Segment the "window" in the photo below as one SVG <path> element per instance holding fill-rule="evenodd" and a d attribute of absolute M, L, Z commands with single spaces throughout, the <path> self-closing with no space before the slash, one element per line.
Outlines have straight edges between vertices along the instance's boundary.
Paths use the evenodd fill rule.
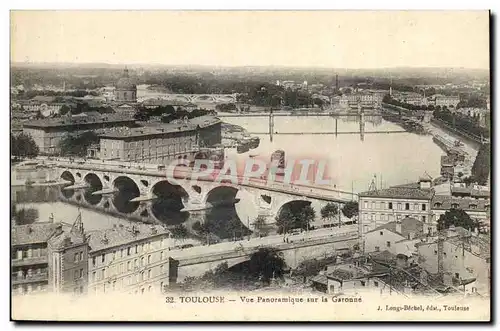
<path fill-rule="evenodd" d="M 78 259 L 79 255 L 80 254 L 76 253 L 74 255 L 74 262 L 78 262 Z"/>
<path fill-rule="evenodd" d="M 402 210 L 402 204 L 400 203 L 398 203 L 398 210 Z"/>
<path fill-rule="evenodd" d="M 434 250 L 434 255 L 437 255 L 438 251 L 436 250 Z"/>
<path fill-rule="evenodd" d="M 364 201 L 364 209 L 368 209 L 368 202 L 366 201 Z"/>
<path fill-rule="evenodd" d="M 83 252 L 80 252 L 79 256 L 79 260 L 82 261 L 83 261 Z"/>
<path fill-rule="evenodd" d="M 124 263 L 121 263 L 120 265 L 119 272 L 123 272 L 124 270 Z"/>
<path fill-rule="evenodd" d="M 380 235 L 383 236 L 383 231 L 380 231 Z"/>
<path fill-rule="evenodd" d="M 447 253 L 445 252 L 442 254 L 445 256 L 447 256 Z"/>
<path fill-rule="evenodd" d="M 138 264 L 138 259 L 135 259 L 134 262 L 134 266 L 136 269 L 139 265 Z"/>
<path fill-rule="evenodd" d="M 422 204 L 422 211 L 426 211 L 426 204 Z"/>
<path fill-rule="evenodd" d="M 74 273 L 74 278 L 75 280 L 79 278 L 79 270 L 75 270 Z"/>
<path fill-rule="evenodd" d="M 127 256 L 130 256 L 131 254 L 131 247 L 127 248 Z"/>
<path fill-rule="evenodd" d="M 386 244 L 387 247 L 390 247 L 391 246 L 391 242 L 389 241 L 387 241 Z"/>
<path fill-rule="evenodd" d="M 101 257 L 101 262 L 104 263 L 105 263 L 105 254 L 102 254 Z"/>
<path fill-rule="evenodd" d="M 83 278 L 84 272 L 83 268 L 82 270 L 81 268 L 80 271 L 79 277 L 82 278 Z"/>
<path fill-rule="evenodd" d="M 96 273 L 95 270 L 92 274 L 92 281 L 96 281 Z"/>
<path fill-rule="evenodd" d="M 458 208 L 459 204 L 458 206 L 458 203 L 452 203 L 451 206 L 451 208 L 455 208 L 454 209 Z"/>
<path fill-rule="evenodd" d="M 455 278 L 460 278 L 459 275 L 459 273 L 455 273 Z"/>
<path fill-rule="evenodd" d="M 160 285 L 160 290 L 162 294 L 164 291 L 164 282 L 161 282 Z"/>
<path fill-rule="evenodd" d="M 434 205 L 434 207 L 438 207 L 437 208 L 441 207 L 442 204 L 440 202 L 436 202 Z"/>
<path fill-rule="evenodd" d="M 374 281 L 374 286 L 377 287 L 378 287 L 379 284 L 378 281 Z"/>
<path fill-rule="evenodd" d="M 388 204 L 388 209 L 393 209 L 393 204 L 394 203 L 390 202 Z"/>
<path fill-rule="evenodd" d="M 164 258 L 164 253 L 165 252 L 161 251 L 160 256 L 160 260 L 163 260 Z"/>
<path fill-rule="evenodd" d="M 96 257 L 93 257 L 92 262 L 92 264 L 95 268 L 96 262 Z"/>
<path fill-rule="evenodd" d="M 424 222 L 425 224 L 426 220 L 426 216 L 422 216 L 421 218 L 423 223 Z"/>
<path fill-rule="evenodd" d="M 409 210 L 410 208 L 410 204 L 409 203 L 405 203 L 405 210 Z"/>
<path fill-rule="evenodd" d="M 148 255 L 147 262 L 149 265 L 151 262 L 151 255 Z"/>
<path fill-rule="evenodd" d="M 148 279 L 150 279 L 152 275 L 152 270 L 150 270 L 152 269 L 148 270 Z"/>
<path fill-rule="evenodd" d="M 129 270 L 129 272 L 132 268 L 131 261 L 128 261 L 127 264 L 127 270 Z"/>
<path fill-rule="evenodd" d="M 138 245 L 135 245 L 135 254 L 139 253 L 138 252 Z"/>
<path fill-rule="evenodd" d="M 144 266 L 145 264 L 145 260 L 143 256 L 141 259 L 141 266 Z"/>

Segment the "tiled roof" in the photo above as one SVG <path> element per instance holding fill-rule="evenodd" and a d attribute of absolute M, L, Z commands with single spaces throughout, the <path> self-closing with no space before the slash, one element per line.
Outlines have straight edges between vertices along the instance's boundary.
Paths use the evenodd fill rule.
<path fill-rule="evenodd" d="M 45 243 L 54 232 L 57 226 L 58 225 L 51 222 L 37 222 L 27 225 L 17 225 L 12 227 L 11 232 L 11 245 L 22 245 L 40 243 Z"/>
<path fill-rule="evenodd" d="M 119 226 L 109 229 L 103 230 L 99 230 L 88 232 L 89 238 L 89 245 L 92 251 L 96 251 L 123 245 L 129 243 L 146 239 L 151 237 L 168 234 L 168 232 L 164 227 L 156 225 L 149 225 L 141 223 L 136 223 L 132 226 L 126 226 L 128 227 Z"/>
<path fill-rule="evenodd" d="M 407 239 L 408 234 L 412 234 L 414 238 L 414 236 L 423 232 L 423 222 L 411 217 L 407 217 L 401 220 L 401 233 L 397 232 L 396 227 L 397 229 L 397 221 L 388 222 L 368 232 L 369 233 L 385 229 L 395 233 L 399 234 Z"/>
<path fill-rule="evenodd" d="M 319 274 L 309 279 L 313 282 L 319 283 L 325 285 L 327 285 L 327 278 L 326 276 L 322 274 Z"/>
<path fill-rule="evenodd" d="M 106 114 L 98 117 L 94 116 L 83 116 L 75 117 L 71 116 L 58 118 L 49 118 L 38 120 L 31 121 L 25 124 L 25 127 L 35 128 L 54 127 L 64 127 L 77 125 L 82 124 L 94 124 L 114 122 L 122 122 L 133 123 L 134 119 L 130 117 L 124 116 L 121 114 Z"/>
<path fill-rule="evenodd" d="M 398 186 L 393 186 L 385 189 L 363 192 L 358 195 L 361 197 L 374 197 L 397 198 L 405 198 L 425 200 L 431 199 L 433 195 L 433 191 L 430 189 L 420 189 L 417 183 L 411 183 Z"/>
<path fill-rule="evenodd" d="M 160 136 L 168 133 L 190 131 L 196 130 L 198 126 L 205 127 L 213 125 L 220 122 L 220 120 L 213 116 L 202 116 L 196 118 L 190 119 L 186 122 L 182 121 L 169 123 L 160 123 L 156 124 L 150 123 L 145 126 L 134 128 L 124 128 L 117 130 L 110 131 L 100 136 L 104 138 L 119 139 L 123 139 L 135 137 L 150 136 Z"/>
<path fill-rule="evenodd" d="M 490 200 L 477 200 L 473 198 L 457 198 L 449 196 L 441 195 L 435 195 L 431 201 L 431 208 L 434 210 L 448 210 L 452 209 L 453 204 L 459 205 L 455 208 L 461 209 L 465 211 L 471 211 L 486 212 L 490 205 Z M 476 206 L 475 208 L 472 206 Z"/>
<path fill-rule="evenodd" d="M 341 269 L 336 269 L 325 276 L 328 278 L 330 278 L 341 281 L 346 280 L 352 279 L 354 277 L 354 273 L 350 271 Z"/>

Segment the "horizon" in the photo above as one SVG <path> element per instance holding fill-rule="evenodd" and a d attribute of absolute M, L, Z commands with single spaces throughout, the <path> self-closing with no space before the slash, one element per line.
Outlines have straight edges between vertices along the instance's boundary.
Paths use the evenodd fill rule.
<path fill-rule="evenodd" d="M 11 11 L 11 63 L 30 64 L 46 64 L 61 63 L 79 65 L 92 64 L 170 66 L 247 67 L 269 67 L 338 69 L 446 68 L 456 68 L 489 70 L 489 11 L 117 11 Z"/>

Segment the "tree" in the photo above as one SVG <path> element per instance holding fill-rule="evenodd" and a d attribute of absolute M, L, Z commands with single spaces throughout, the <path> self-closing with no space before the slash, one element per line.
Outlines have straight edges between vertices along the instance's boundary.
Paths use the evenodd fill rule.
<path fill-rule="evenodd" d="M 31 208 L 24 208 L 18 209 L 15 204 L 11 204 L 11 217 L 15 219 L 16 220 L 16 224 L 19 225 L 31 224 L 35 222 L 39 219 L 39 213 L 37 209 Z"/>
<path fill-rule="evenodd" d="M 91 131 L 87 131 L 77 135 L 67 135 L 61 139 L 60 144 L 61 155 L 71 155 L 83 157 L 87 155 L 87 149 L 90 145 L 99 143 L 99 137 L 95 132 Z"/>
<path fill-rule="evenodd" d="M 309 205 L 307 205 L 299 212 L 298 221 L 299 224 L 302 229 L 309 229 L 310 223 L 314 221 L 316 214 L 314 209 Z"/>
<path fill-rule="evenodd" d="M 438 220 L 437 229 L 439 230 L 446 229 L 453 225 L 453 226 L 458 227 L 462 227 L 468 230 L 472 230 L 479 225 L 477 221 L 472 219 L 466 212 L 461 209 L 451 209 L 442 214 Z"/>
<path fill-rule="evenodd" d="M 11 153 L 17 158 L 22 157 L 26 157 L 30 158 L 35 157 L 39 154 L 39 149 L 35 142 L 31 136 L 23 133 L 16 136 L 11 134 Z"/>
<path fill-rule="evenodd" d="M 265 236 L 269 234 L 269 229 L 266 222 L 266 218 L 264 216 L 260 215 L 255 219 L 255 220 L 253 224 L 256 232 L 260 235 L 258 236 Z"/>
<path fill-rule="evenodd" d="M 329 202 L 322 208 L 320 212 L 323 219 L 326 219 L 330 221 L 330 222 L 338 215 L 339 211 L 338 205 L 334 203 L 330 202 Z"/>
<path fill-rule="evenodd" d="M 294 228 L 295 220 L 294 216 L 290 210 L 289 208 L 284 207 L 284 209 L 280 212 L 276 218 L 276 224 L 278 227 L 278 233 L 280 234 L 284 234 L 288 232 L 292 229 Z"/>
<path fill-rule="evenodd" d="M 477 155 L 471 170 L 472 176 L 475 182 L 481 185 L 485 185 L 487 183 L 490 173 L 491 161 L 490 146 L 489 144 L 485 144 L 480 147 Z"/>
<path fill-rule="evenodd" d="M 65 115 L 72 110 L 71 109 L 70 107 L 66 105 L 62 105 L 62 106 L 59 110 L 59 114 L 61 115 Z"/>
<path fill-rule="evenodd" d="M 354 218 L 353 217 L 358 215 L 359 210 L 359 206 L 358 202 L 354 201 L 350 201 L 346 203 L 343 205 L 342 210 L 343 215 L 350 219 Z"/>
<path fill-rule="evenodd" d="M 324 263 L 316 259 L 310 259 L 312 260 L 307 260 L 300 263 L 296 270 L 294 271 L 294 275 L 306 277 L 308 277 L 316 275 L 324 268 Z"/>
<path fill-rule="evenodd" d="M 269 247 L 260 248 L 260 249 L 251 255 L 249 262 L 249 270 L 252 275 L 257 277 L 261 277 L 263 282 L 269 283 L 271 279 L 276 278 L 280 278 L 283 276 L 286 266 L 286 264 L 282 256 L 279 251 L 273 248 Z"/>

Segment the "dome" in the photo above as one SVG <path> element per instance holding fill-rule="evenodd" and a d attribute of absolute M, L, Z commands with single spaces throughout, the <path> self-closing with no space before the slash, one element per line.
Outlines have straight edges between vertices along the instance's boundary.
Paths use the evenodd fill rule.
<path fill-rule="evenodd" d="M 136 90 L 136 85 L 133 81 L 129 76 L 128 69 L 125 69 L 123 74 L 121 78 L 117 81 L 116 85 L 116 89 L 127 90 Z"/>

